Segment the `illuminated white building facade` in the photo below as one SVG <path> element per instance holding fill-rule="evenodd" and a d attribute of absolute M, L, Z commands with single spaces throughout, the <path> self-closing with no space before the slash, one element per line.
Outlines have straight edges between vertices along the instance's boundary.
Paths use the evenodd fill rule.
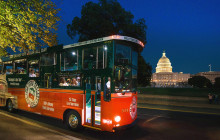
<path fill-rule="evenodd" d="M 215 81 L 215 78 L 220 77 L 220 71 L 210 71 L 208 72 L 201 72 L 194 75 L 195 76 L 203 76 L 210 80 L 214 85 Z"/>
<path fill-rule="evenodd" d="M 157 64 L 156 71 L 157 72 L 152 74 L 151 85 L 154 87 L 184 87 L 188 85 L 188 79 L 190 78 L 190 74 L 183 74 L 181 71 L 180 73 L 176 72 L 172 72 L 172 68 L 170 60 L 166 57 L 166 55 L 165 50 L 162 54 L 162 56 L 159 60 Z"/>

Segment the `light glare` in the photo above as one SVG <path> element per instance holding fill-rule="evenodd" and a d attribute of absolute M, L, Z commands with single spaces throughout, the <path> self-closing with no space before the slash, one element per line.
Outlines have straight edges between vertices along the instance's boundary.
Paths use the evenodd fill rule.
<path fill-rule="evenodd" d="M 72 55 L 76 55 L 76 53 L 74 52 L 72 52 Z"/>
<path fill-rule="evenodd" d="M 116 122 L 120 122 L 121 118 L 120 116 L 116 116 L 115 119 Z"/>

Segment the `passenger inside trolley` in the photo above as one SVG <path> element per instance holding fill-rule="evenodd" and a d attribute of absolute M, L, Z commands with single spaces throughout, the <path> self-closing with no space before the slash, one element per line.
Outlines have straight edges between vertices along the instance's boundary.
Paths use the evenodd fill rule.
<path fill-rule="evenodd" d="M 80 86 L 80 77 L 77 77 L 73 76 L 75 77 L 70 76 L 68 77 L 61 77 L 60 79 L 59 86 Z"/>
<path fill-rule="evenodd" d="M 7 69 L 6 75 L 7 74 L 12 74 L 12 69 Z"/>
<path fill-rule="evenodd" d="M 29 77 L 36 77 L 36 75 L 34 71 L 34 69 L 30 68 L 29 71 Z"/>
<path fill-rule="evenodd" d="M 71 85 L 72 86 L 78 86 L 78 82 L 77 82 L 76 78 L 72 78 Z"/>
<path fill-rule="evenodd" d="M 80 86 L 80 77 L 77 77 L 77 81 L 78 85 L 76 86 Z"/>
<path fill-rule="evenodd" d="M 61 77 L 60 80 L 59 86 L 68 86 L 68 85 L 64 77 Z"/>

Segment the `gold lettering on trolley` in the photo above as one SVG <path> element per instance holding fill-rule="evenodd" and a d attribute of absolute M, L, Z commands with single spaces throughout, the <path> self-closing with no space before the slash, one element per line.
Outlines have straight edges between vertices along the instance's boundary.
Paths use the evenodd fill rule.
<path fill-rule="evenodd" d="M 54 108 L 52 107 L 54 106 L 53 103 L 45 101 L 43 103 L 42 109 L 49 111 L 50 111 L 54 112 Z"/>
<path fill-rule="evenodd" d="M 77 99 L 73 98 L 68 98 L 68 101 L 66 103 L 67 106 L 72 106 L 79 107 L 79 104 L 77 103 Z"/>
<path fill-rule="evenodd" d="M 122 113 L 127 112 L 129 112 L 129 109 L 127 107 L 126 109 L 122 109 Z"/>

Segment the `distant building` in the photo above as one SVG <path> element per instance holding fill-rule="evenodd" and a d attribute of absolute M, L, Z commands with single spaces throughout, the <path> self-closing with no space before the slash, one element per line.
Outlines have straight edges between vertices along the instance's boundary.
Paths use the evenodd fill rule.
<path fill-rule="evenodd" d="M 190 74 L 183 74 L 181 71 L 180 73 L 176 72 L 172 72 L 172 68 L 170 60 L 166 57 L 166 55 L 165 50 L 162 54 L 162 56 L 159 60 L 157 64 L 156 71 L 157 72 L 152 74 L 151 85 L 153 87 L 184 87 L 188 85 L 188 79 L 190 78 Z"/>
<path fill-rule="evenodd" d="M 192 76 L 203 76 L 210 80 L 214 85 L 215 79 L 215 78 L 220 77 L 220 71 L 210 71 L 208 72 L 201 72 L 194 75 Z"/>

